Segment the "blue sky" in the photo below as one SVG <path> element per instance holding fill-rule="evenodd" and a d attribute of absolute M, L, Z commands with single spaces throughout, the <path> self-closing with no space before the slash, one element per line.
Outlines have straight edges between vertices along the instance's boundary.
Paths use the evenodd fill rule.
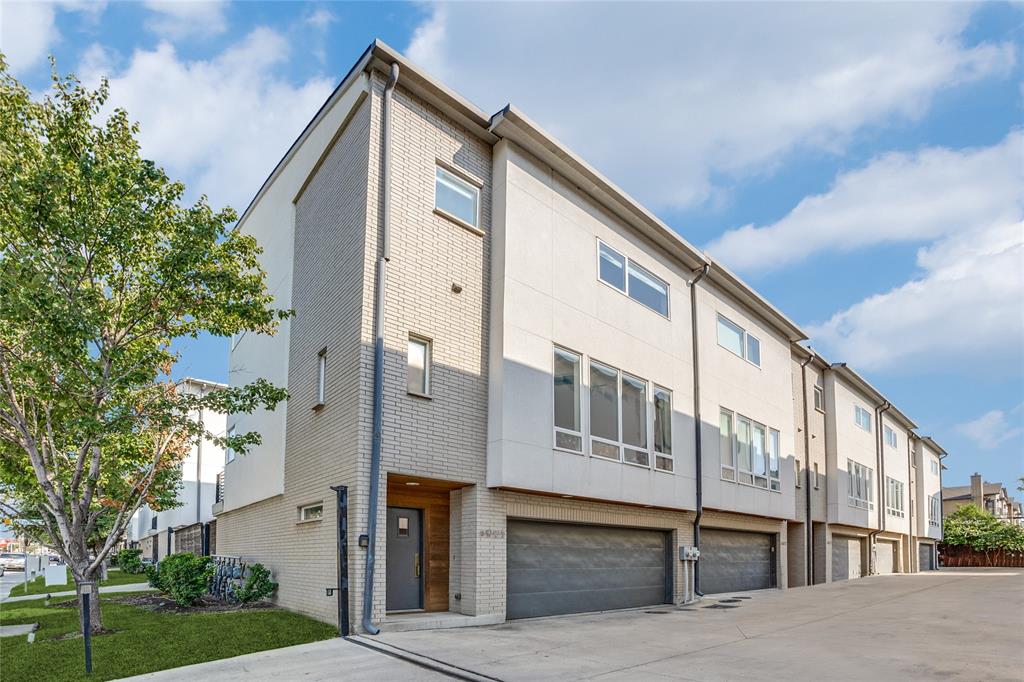
<path fill-rule="evenodd" d="M 692 243 L 708 248 L 812 334 L 812 345 L 831 360 L 850 362 L 949 451 L 947 484 L 965 483 L 973 470 L 1008 485 L 1024 472 L 1024 25 L 1024 6 L 1007 4 L 539 4 L 116 2 L 4 2 L 0 6 L 0 43 L 17 75 L 37 92 L 48 86 L 47 54 L 90 84 L 108 76 L 114 101 L 141 122 L 143 150 L 198 195 L 242 209 L 301 128 L 374 37 L 387 41 L 489 112 L 511 101 L 649 207 Z M 183 344 L 177 374 L 227 380 L 227 341 L 207 338 Z"/>

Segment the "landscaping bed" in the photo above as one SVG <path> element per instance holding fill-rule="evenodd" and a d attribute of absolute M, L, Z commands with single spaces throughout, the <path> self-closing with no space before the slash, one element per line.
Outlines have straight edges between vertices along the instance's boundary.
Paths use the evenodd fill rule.
<path fill-rule="evenodd" d="M 87 677 L 84 672 L 83 643 L 78 633 L 78 610 L 67 605 L 74 598 L 61 598 L 46 606 L 43 599 L 0 604 L 0 624 L 39 623 L 35 643 L 29 644 L 24 636 L 4 638 L 0 651 L 0 666 L 4 679 L 34 679 L 44 668 L 46 680 L 107 680 L 331 638 L 337 635 L 336 628 L 301 615 L 282 610 L 264 602 L 243 606 L 211 603 L 205 598 L 193 607 L 180 607 L 166 597 L 149 593 L 131 593 L 100 598 L 105 633 L 93 637 L 93 674 Z"/>

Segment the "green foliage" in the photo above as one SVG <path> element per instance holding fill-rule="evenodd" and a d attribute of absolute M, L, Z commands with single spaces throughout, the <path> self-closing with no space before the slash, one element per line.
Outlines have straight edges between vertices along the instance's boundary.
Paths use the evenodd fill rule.
<path fill-rule="evenodd" d="M 244 604 L 255 602 L 270 596 L 277 589 L 278 584 L 272 581 L 270 571 L 260 563 L 255 563 L 249 569 L 249 574 L 237 594 L 240 602 Z"/>
<path fill-rule="evenodd" d="M 260 441 L 256 432 L 227 436 L 207 432 L 195 416 L 200 408 L 225 414 L 274 408 L 287 394 L 261 378 L 248 385 L 191 396 L 168 378 L 178 357 L 173 342 L 206 334 L 223 337 L 244 332 L 272 334 L 289 311 L 274 308 L 258 258 L 261 251 L 254 238 L 233 228 L 237 215 L 229 208 L 214 210 L 203 196 L 191 206 L 184 203 L 185 187 L 140 153 L 137 127 L 122 109 L 107 110 L 108 84 L 88 90 L 72 76 L 53 75 L 50 93 L 38 100 L 14 78 L 0 54 L 0 510 L 15 517 L 17 528 L 47 541 L 68 563 L 77 581 L 91 579 L 116 546 L 135 510 L 145 503 L 157 511 L 175 506 L 181 479 L 179 464 L 199 438 L 208 437 L 241 453 Z"/>
<path fill-rule="evenodd" d="M 207 591 L 209 581 L 215 572 L 215 567 L 210 557 L 200 556 L 189 553 L 178 553 L 167 556 L 160 562 L 157 587 L 181 606 L 190 606 L 197 602 Z"/>
<path fill-rule="evenodd" d="M 150 564 L 144 566 L 144 572 L 148 580 L 149 586 L 157 589 L 165 592 L 165 590 L 161 582 L 161 577 L 158 564 Z"/>
<path fill-rule="evenodd" d="M 143 572 L 143 566 L 140 559 L 141 551 L 138 549 L 124 548 L 114 555 L 114 562 L 122 571 L 128 574 L 139 574 Z"/>
<path fill-rule="evenodd" d="M 948 545 L 969 547 L 978 552 L 997 550 L 1024 551 L 1024 528 L 999 521 L 991 514 L 973 504 L 969 504 L 961 507 L 944 519 L 943 532 L 943 542 Z"/>

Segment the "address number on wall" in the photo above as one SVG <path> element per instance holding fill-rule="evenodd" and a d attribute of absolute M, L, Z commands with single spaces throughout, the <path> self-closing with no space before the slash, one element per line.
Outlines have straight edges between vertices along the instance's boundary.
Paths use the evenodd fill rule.
<path fill-rule="evenodd" d="M 484 529 L 479 531 L 479 537 L 484 538 L 502 539 L 505 538 L 505 530 Z"/>

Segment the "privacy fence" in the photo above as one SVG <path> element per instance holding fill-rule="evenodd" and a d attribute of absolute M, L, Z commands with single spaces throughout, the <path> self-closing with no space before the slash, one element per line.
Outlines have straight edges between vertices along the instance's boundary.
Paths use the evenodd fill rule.
<path fill-rule="evenodd" d="M 939 549 L 940 564 L 945 567 L 1024 567 L 1024 552 L 1018 552 L 1000 549 L 985 551 L 977 551 L 968 546 L 940 544 Z"/>

